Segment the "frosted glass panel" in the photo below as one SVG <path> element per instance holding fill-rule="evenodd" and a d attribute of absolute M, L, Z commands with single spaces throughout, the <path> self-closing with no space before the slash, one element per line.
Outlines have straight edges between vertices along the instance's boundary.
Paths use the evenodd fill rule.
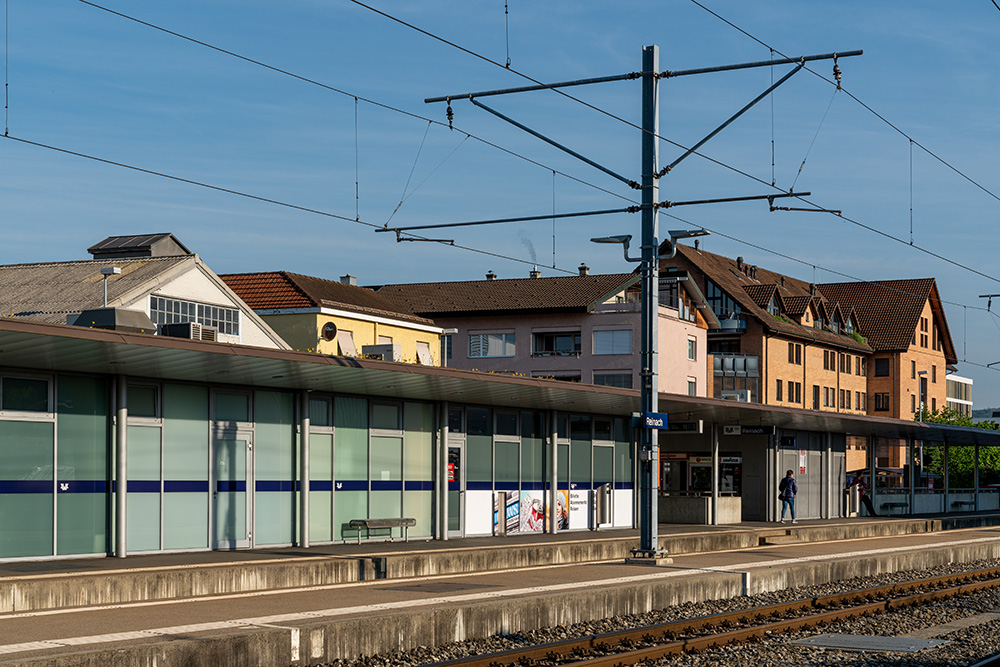
<path fill-rule="evenodd" d="M 332 540 L 332 491 L 310 491 L 309 537 L 311 542 L 327 542 Z"/>
<path fill-rule="evenodd" d="M 127 508 L 126 543 L 128 551 L 148 551 L 160 549 L 160 446 L 161 432 L 159 427 L 131 426 L 127 430 L 127 491 L 126 504 Z"/>
<path fill-rule="evenodd" d="M 215 524 L 216 540 L 221 543 L 230 543 L 247 539 L 246 452 L 247 444 L 245 440 L 227 439 L 217 439 L 216 444 L 216 465 Z"/>
<path fill-rule="evenodd" d="M 415 526 L 410 528 L 408 533 L 409 537 L 431 537 L 432 531 L 433 491 L 405 491 L 404 499 L 405 516 L 415 518 L 417 522 Z"/>
<path fill-rule="evenodd" d="M 59 554 L 79 554 L 106 553 L 108 549 L 107 500 L 110 490 L 107 467 L 109 446 L 108 387 L 105 381 L 97 378 L 60 376 L 57 383 L 57 429 L 59 444 L 56 470 L 59 492 L 57 496 L 57 549 Z"/>
<path fill-rule="evenodd" d="M 407 481 L 431 481 L 433 477 L 433 407 L 427 404 L 405 403 L 404 408 L 404 476 Z"/>
<path fill-rule="evenodd" d="M 0 488 L 8 488 L 12 493 L 0 493 L 0 557 L 37 556 L 52 554 L 53 525 L 52 500 L 53 427 L 52 423 L 35 423 L 0 421 Z"/>
<path fill-rule="evenodd" d="M 163 495 L 164 508 L 163 517 L 164 526 L 163 531 L 164 549 L 189 549 L 209 547 L 208 536 L 209 497 L 207 493 L 168 492 Z"/>
<path fill-rule="evenodd" d="M 335 517 L 334 528 L 336 532 L 336 539 L 356 539 L 356 531 L 349 527 L 350 520 L 368 518 L 368 491 L 349 491 L 337 490 L 334 497 L 335 507 Z"/>
<path fill-rule="evenodd" d="M 215 418 L 217 421 L 238 422 L 250 422 L 249 403 L 249 396 L 244 394 L 230 394 L 218 392 L 215 396 Z"/>
<path fill-rule="evenodd" d="M 293 395 L 285 392 L 257 391 L 255 395 L 255 413 L 256 417 L 254 447 L 255 492 L 253 497 L 255 525 L 254 544 L 288 544 L 295 540 L 295 516 L 293 509 L 298 494 L 293 490 L 296 478 Z"/>

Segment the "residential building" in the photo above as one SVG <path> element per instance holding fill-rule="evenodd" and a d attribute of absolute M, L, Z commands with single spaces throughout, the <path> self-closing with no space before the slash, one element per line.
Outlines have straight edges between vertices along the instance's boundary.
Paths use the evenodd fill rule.
<path fill-rule="evenodd" d="M 158 333 L 233 344 L 282 349 L 288 348 L 284 341 L 200 259 L 169 233 L 109 237 L 88 249 L 94 259 L 71 261 L 21 264 L 0 266 L 0 314 L 9 318 L 56 324 L 73 324 L 96 328 L 110 328 L 150 334 Z"/>
<path fill-rule="evenodd" d="M 253 308 L 293 349 L 349 357 L 376 356 L 387 360 L 440 366 L 442 329 L 431 320 L 418 316 L 369 289 L 357 286 L 354 276 L 343 276 L 340 282 L 283 271 L 272 272 L 229 274 L 220 276 L 228 286 Z"/>
<path fill-rule="evenodd" d="M 973 409 L 973 399 L 972 395 L 973 381 L 971 378 L 962 377 L 954 374 L 950 374 L 946 376 L 946 406 L 960 414 L 971 418 Z"/>
<path fill-rule="evenodd" d="M 641 344 L 641 303 L 638 273 L 591 275 L 584 265 L 577 276 L 541 277 L 536 269 L 529 278 L 499 279 L 491 271 L 485 280 L 387 285 L 376 288 L 377 294 L 456 333 L 449 336 L 448 365 L 454 367 L 623 388 L 640 388 L 638 361 Z M 707 308 L 697 292 L 691 292 L 684 282 L 667 281 L 661 291 L 658 326 L 658 355 L 659 391 L 704 396 L 707 390 L 706 357 Z"/>
<path fill-rule="evenodd" d="M 847 413 L 864 413 L 867 400 L 867 368 L 872 349 L 858 331 L 857 317 L 853 310 L 828 300 L 812 285 L 744 262 L 742 258 L 731 259 L 689 246 L 678 245 L 675 257 L 661 262 L 661 279 L 677 278 L 701 292 L 720 325 L 707 331 L 708 351 L 712 358 L 710 372 L 712 383 L 710 396 L 775 405 Z"/>
<path fill-rule="evenodd" d="M 853 309 L 857 316 L 860 328 L 874 351 L 869 365 L 868 386 L 869 397 L 868 410 L 870 414 L 906 419 L 919 415 L 921 406 L 933 411 L 946 405 L 946 375 L 958 361 L 935 279 L 917 279 L 823 284 L 818 286 L 823 295 Z"/>

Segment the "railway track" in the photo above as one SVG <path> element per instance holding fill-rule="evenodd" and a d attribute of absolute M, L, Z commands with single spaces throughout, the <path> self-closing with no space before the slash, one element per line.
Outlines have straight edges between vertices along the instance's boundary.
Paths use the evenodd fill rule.
<path fill-rule="evenodd" d="M 557 665 L 564 667 L 613 667 L 626 666 L 726 645 L 757 640 L 775 634 L 814 628 L 832 623 L 906 608 L 929 602 L 1000 587 L 1000 568 L 990 568 L 799 600 L 620 631 L 563 640 L 556 642 L 434 663 L 441 667 L 521 667 Z"/>

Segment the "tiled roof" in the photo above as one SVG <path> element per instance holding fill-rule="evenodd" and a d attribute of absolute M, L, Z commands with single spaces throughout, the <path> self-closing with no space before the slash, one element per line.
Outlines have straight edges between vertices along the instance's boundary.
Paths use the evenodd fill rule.
<path fill-rule="evenodd" d="M 433 324 L 430 320 L 419 316 L 378 294 L 371 289 L 330 280 L 282 271 L 238 274 L 228 274 L 220 276 L 230 288 L 255 310 L 273 310 L 299 308 L 317 308 L 324 307 L 382 316 L 427 324 Z"/>
<path fill-rule="evenodd" d="M 818 286 L 821 292 L 830 299 L 835 299 L 853 310 L 857 318 L 862 334 L 867 337 L 871 346 L 877 351 L 906 350 L 910 345 L 925 303 L 930 300 L 943 344 L 945 355 L 950 364 L 958 362 L 934 278 L 881 281 L 823 284 Z"/>
<path fill-rule="evenodd" d="M 757 303 L 764 293 L 777 294 L 789 315 L 803 314 L 813 292 L 813 287 L 808 283 L 771 271 L 686 245 L 677 244 L 677 257 L 695 266 L 735 300 L 743 311 L 763 324 L 766 329 L 798 337 L 802 337 L 846 348 L 871 352 L 869 345 L 857 342 L 853 337 L 831 332 L 773 317 L 766 310 L 766 301 L 763 307 Z M 794 310 L 787 305 L 794 304 Z"/>
<path fill-rule="evenodd" d="M 746 292 L 758 307 L 766 309 L 774 295 L 777 289 L 777 285 L 773 284 L 752 284 L 743 286 L 744 291 Z"/>
<path fill-rule="evenodd" d="M 591 307 L 608 299 L 639 281 L 638 273 L 528 278 L 386 285 L 377 288 L 377 293 L 414 312 L 429 317 L 540 312 L 584 312 Z"/>
<path fill-rule="evenodd" d="M 177 257 L 94 260 L 8 265 L 0 266 L 0 316 L 66 325 L 68 315 L 104 305 L 104 279 L 100 269 L 113 266 L 121 268 L 121 274 L 108 276 L 107 285 L 109 303 L 140 288 L 179 264 L 192 261 L 194 256 Z"/>

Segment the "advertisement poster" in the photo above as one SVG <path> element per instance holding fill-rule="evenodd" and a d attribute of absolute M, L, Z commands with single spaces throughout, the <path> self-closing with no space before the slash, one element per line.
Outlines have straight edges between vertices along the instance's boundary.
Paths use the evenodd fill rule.
<path fill-rule="evenodd" d="M 506 503 L 504 509 L 504 519 L 507 534 L 517 533 L 519 529 L 520 519 L 520 501 L 518 492 L 509 490 L 506 494 Z M 496 530 L 498 523 L 498 506 L 500 493 L 496 493 L 494 496 L 493 520 L 494 532 L 499 532 Z"/>
<path fill-rule="evenodd" d="M 569 523 L 570 527 L 579 528 L 585 528 L 589 526 L 588 505 L 589 507 L 588 490 L 571 489 L 568 494 L 569 506 Z"/>
<path fill-rule="evenodd" d="M 523 533 L 540 532 L 544 531 L 545 517 L 543 491 L 522 491 L 520 495 L 520 520 L 519 531 Z"/>
<path fill-rule="evenodd" d="M 557 530 L 565 530 L 569 528 L 569 492 L 565 490 L 561 490 L 556 492 L 556 499 L 555 518 Z"/>

